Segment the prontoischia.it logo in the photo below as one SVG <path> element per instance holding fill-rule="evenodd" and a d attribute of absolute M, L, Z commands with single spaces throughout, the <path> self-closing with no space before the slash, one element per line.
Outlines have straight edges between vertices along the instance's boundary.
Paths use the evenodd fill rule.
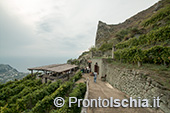
<path fill-rule="evenodd" d="M 61 97 L 56 97 L 54 100 L 54 105 L 57 107 L 61 107 L 65 104 L 65 100 Z"/>
<path fill-rule="evenodd" d="M 98 97 L 98 99 L 78 99 L 75 97 L 69 97 L 69 105 L 67 106 L 71 107 L 73 103 L 74 104 L 77 104 L 79 108 L 80 106 L 81 108 L 81 104 L 83 107 L 116 107 L 114 108 L 121 107 L 131 107 L 129 108 L 136 107 L 143 107 L 141 108 L 148 107 L 152 107 L 156 108 L 160 107 L 160 101 L 159 97 L 153 97 L 152 102 L 154 104 L 150 105 L 149 104 L 149 100 L 147 99 L 142 99 L 139 97 L 134 99 L 131 97 L 128 99 L 121 99 L 123 100 L 117 99 L 113 99 L 113 97 L 110 97 L 110 99 L 101 99 L 101 97 Z M 57 107 L 61 107 L 65 104 L 65 100 L 61 97 L 56 97 L 54 100 L 54 105 Z"/>

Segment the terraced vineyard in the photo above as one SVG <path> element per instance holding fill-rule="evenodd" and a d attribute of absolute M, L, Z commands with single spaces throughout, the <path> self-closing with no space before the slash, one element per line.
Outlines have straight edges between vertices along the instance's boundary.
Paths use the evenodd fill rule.
<path fill-rule="evenodd" d="M 22 113 L 20 112 L 29 113 L 45 113 L 54 112 L 63 113 L 63 109 L 65 111 L 80 112 L 81 108 L 79 108 L 76 106 L 69 108 L 67 104 L 62 108 L 58 109 L 54 106 L 53 102 L 56 97 L 62 97 L 66 99 L 67 100 L 70 95 L 74 97 L 76 97 L 83 98 L 86 90 L 86 85 L 82 83 L 78 84 L 75 84 L 75 80 L 76 82 L 82 76 L 81 72 L 78 72 L 68 81 L 62 83 L 59 79 L 58 81 L 51 83 L 52 82 L 45 83 L 41 83 L 41 80 L 37 79 L 36 79 L 35 75 L 33 78 L 31 75 L 26 76 L 26 77 L 19 81 L 9 82 L 0 86 L 0 112 L 3 113 Z"/>

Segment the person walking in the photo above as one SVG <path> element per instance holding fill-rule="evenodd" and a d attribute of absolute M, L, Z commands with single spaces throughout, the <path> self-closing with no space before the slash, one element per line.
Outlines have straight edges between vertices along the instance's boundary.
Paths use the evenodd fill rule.
<path fill-rule="evenodd" d="M 89 67 L 86 68 L 87 72 L 88 74 L 89 72 Z"/>
<path fill-rule="evenodd" d="M 97 76 L 97 72 L 94 72 L 94 81 L 96 84 Z"/>

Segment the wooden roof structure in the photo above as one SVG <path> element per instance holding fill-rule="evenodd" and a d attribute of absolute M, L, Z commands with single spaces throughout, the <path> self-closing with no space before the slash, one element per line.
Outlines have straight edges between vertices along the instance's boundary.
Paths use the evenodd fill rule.
<path fill-rule="evenodd" d="M 77 67 L 76 65 L 68 64 L 51 64 L 53 65 L 39 66 L 41 67 L 28 68 L 28 70 L 33 71 L 33 70 L 42 71 L 46 71 L 57 72 L 58 73 L 68 71 Z"/>

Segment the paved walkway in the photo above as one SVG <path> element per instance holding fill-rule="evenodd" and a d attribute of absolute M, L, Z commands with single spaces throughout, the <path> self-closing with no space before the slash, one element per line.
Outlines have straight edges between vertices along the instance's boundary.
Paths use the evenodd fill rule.
<path fill-rule="evenodd" d="M 122 92 L 118 90 L 117 89 L 112 87 L 109 83 L 101 81 L 98 77 L 97 80 L 96 84 L 95 82 L 94 84 L 93 77 L 88 74 L 84 74 L 82 79 L 81 79 L 77 82 L 82 82 L 86 79 L 84 78 L 89 78 L 89 99 L 98 99 L 98 97 L 101 97 L 101 99 L 110 99 L 110 97 L 113 97 L 113 99 L 118 99 L 122 100 L 123 99 L 128 98 L 128 96 Z M 111 107 L 103 108 L 98 108 L 92 107 L 94 108 L 88 108 L 88 113 L 161 113 L 161 112 L 150 110 L 152 109 L 144 108 L 122 108 L 124 107 L 116 108 L 109 108 Z"/>

